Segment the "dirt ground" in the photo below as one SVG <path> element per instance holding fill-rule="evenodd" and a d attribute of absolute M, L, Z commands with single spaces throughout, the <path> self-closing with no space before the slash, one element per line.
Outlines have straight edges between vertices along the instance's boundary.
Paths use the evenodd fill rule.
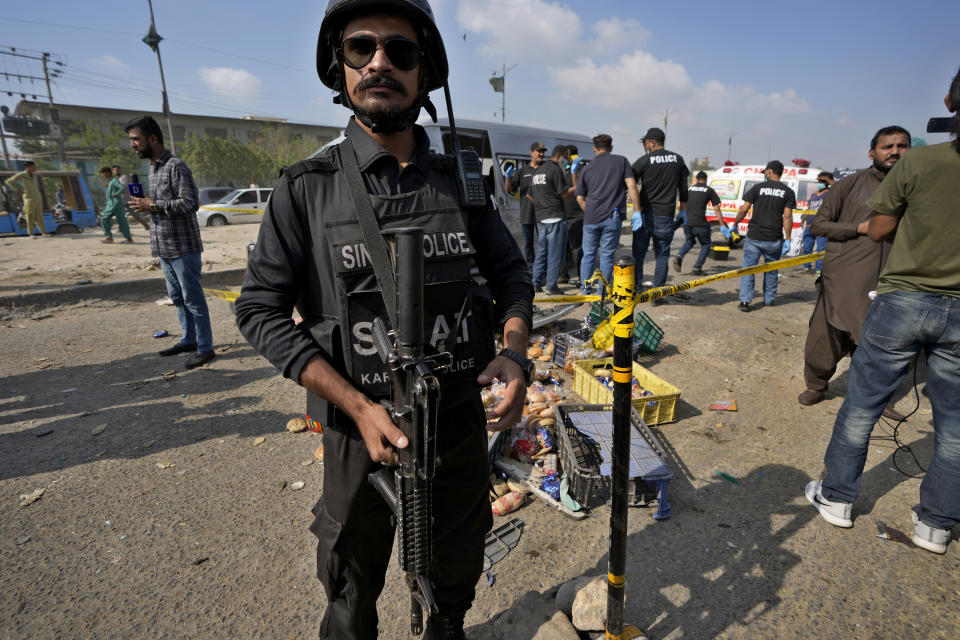
<path fill-rule="evenodd" d="M 133 295 L 97 297 L 63 304 L 54 292 L 36 306 L 0 307 L 0 563 L 0 638 L 191 638 L 284 639 L 316 637 L 325 597 L 315 575 L 315 540 L 307 529 L 322 480 L 323 463 L 313 461 L 319 435 L 287 433 L 285 423 L 303 411 L 303 393 L 251 349 L 236 329 L 227 302 L 210 298 L 218 358 L 200 370 L 183 370 L 183 356 L 161 359 L 155 352 L 176 338 L 151 339 L 159 328 L 177 334 L 176 312 L 153 302 L 164 294 L 160 282 L 152 279 Z M 643 358 L 645 367 L 683 390 L 675 422 L 654 429 L 670 452 L 672 517 L 658 523 L 645 508 L 629 511 L 626 620 L 647 629 L 651 638 L 944 638 L 960 637 L 960 545 L 953 543 L 943 557 L 877 537 L 879 522 L 910 534 L 909 507 L 916 503 L 919 484 L 915 462 L 886 439 L 872 443 L 853 529 L 839 530 L 822 521 L 801 495 L 806 481 L 820 476 L 824 449 L 845 389 L 847 364 L 843 363 L 826 402 L 801 408 L 803 340 L 815 296 L 811 276 L 785 271 L 776 305 L 745 314 L 736 310 L 736 280 L 690 290 L 687 298 L 644 309 L 666 332 L 658 352 Z M 610 509 L 599 506 L 583 521 L 574 521 L 537 500 L 503 519 L 520 517 L 526 525 L 519 546 L 478 583 L 475 605 L 467 615 L 468 636 L 475 640 L 526 639 L 552 613 L 554 592 L 568 579 L 605 573 Z M 76 282 L 155 277 L 147 243 L 103 245 L 90 231 L 73 237 L 0 239 L 0 295 L 59 288 Z M 930 461 L 933 437 L 930 402 L 907 382 L 897 396 L 897 409 L 913 413 L 898 434 L 924 467 Z M 245 243 L 256 236 L 256 225 L 203 230 L 208 270 L 242 266 Z M 381 638 L 409 638 L 407 590 L 393 565 L 380 604 Z M 709 412 L 710 402 L 736 397 L 738 412 Z M 709 273 L 727 270 L 741 254 L 735 251 L 733 261 L 706 263 Z M 43 497 L 20 507 L 20 496 L 42 488 Z M 562 326 L 573 329 L 587 312 L 582 306 Z M 739 480 L 738 485 L 716 474 L 719 470 Z"/>

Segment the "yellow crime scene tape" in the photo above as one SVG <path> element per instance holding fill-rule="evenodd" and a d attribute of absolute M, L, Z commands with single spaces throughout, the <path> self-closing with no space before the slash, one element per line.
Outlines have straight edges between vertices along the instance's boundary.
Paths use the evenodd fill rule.
<path fill-rule="evenodd" d="M 205 294 L 224 299 L 230 302 L 235 302 L 241 293 L 233 291 L 203 288 Z"/>
<path fill-rule="evenodd" d="M 209 207 L 200 207 L 200 209 L 204 209 L 210 212 L 233 212 L 251 214 L 263 214 L 264 210 L 252 209 L 228 208 L 215 207 L 217 208 Z"/>
<path fill-rule="evenodd" d="M 825 251 L 813 253 L 724 272 L 673 285 L 650 289 L 640 294 L 614 291 L 610 297 L 622 307 L 621 311 L 604 319 L 594 332 L 592 340 L 595 349 L 606 349 L 613 343 L 613 326 L 632 313 L 635 305 L 663 298 L 670 295 L 713 282 L 782 269 L 800 265 L 822 259 L 825 255 Z M 591 302 L 603 300 L 600 295 L 571 295 L 567 296 L 548 296 L 534 299 L 534 303 L 553 302 Z M 586 284 L 599 280 L 609 291 L 609 285 L 601 275 L 596 273 Z M 633 294 L 632 303 L 621 298 Z"/>

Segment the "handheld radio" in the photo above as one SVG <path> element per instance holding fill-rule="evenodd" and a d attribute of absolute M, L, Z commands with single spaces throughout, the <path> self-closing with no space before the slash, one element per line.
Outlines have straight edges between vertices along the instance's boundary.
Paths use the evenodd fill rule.
<path fill-rule="evenodd" d="M 128 191 L 131 197 L 137 197 L 141 198 L 144 197 L 144 192 L 142 183 L 130 183 L 126 186 L 128 187 Z"/>
<path fill-rule="evenodd" d="M 463 206 L 472 207 L 482 207 L 486 205 L 486 192 L 482 172 L 482 163 L 479 156 L 473 148 L 461 149 L 459 145 L 458 135 L 456 129 L 449 89 L 447 84 L 444 84 L 444 92 L 454 151 L 456 162 L 460 202 Z"/>

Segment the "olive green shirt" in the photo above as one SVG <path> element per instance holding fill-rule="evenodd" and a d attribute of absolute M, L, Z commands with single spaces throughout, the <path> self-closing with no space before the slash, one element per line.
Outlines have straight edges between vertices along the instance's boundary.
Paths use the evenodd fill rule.
<path fill-rule="evenodd" d="M 867 205 L 879 214 L 894 216 L 900 219 L 891 250 L 879 279 L 878 293 L 887 293 L 899 290 L 934 293 L 960 297 L 960 155 L 949 142 L 912 149 L 903 155 L 869 199 Z"/>
<path fill-rule="evenodd" d="M 36 174 L 32 175 L 26 171 L 22 171 L 12 176 L 6 180 L 6 184 L 12 188 L 23 190 L 25 199 L 30 200 L 41 201 L 41 195 L 39 185 L 40 178 Z"/>

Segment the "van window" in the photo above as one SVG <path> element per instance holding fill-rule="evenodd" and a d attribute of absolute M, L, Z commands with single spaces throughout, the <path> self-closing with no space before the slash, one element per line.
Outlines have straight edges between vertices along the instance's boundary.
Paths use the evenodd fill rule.
<path fill-rule="evenodd" d="M 270 189 L 259 189 L 260 197 L 260 202 L 264 204 L 268 201 L 271 191 Z"/>
<path fill-rule="evenodd" d="M 710 182 L 710 187 L 714 189 L 722 200 L 738 200 L 740 181 L 738 180 L 720 178 L 722 179 L 715 179 Z"/>
<path fill-rule="evenodd" d="M 755 186 L 761 183 L 764 180 L 745 180 L 741 197 L 751 190 Z"/>
<path fill-rule="evenodd" d="M 518 172 L 523 168 L 528 165 L 530 161 L 529 157 L 525 158 L 517 156 L 506 156 L 498 153 L 497 159 L 500 169 L 500 175 L 505 175 L 507 168 L 512 164 Z M 515 177 L 511 184 L 514 190 L 512 193 L 515 193 L 519 182 L 515 173 Z"/>
<path fill-rule="evenodd" d="M 492 194 L 497 192 L 495 186 L 492 152 L 488 134 L 484 131 L 458 129 L 458 142 L 461 149 L 471 147 L 476 151 L 480 158 L 485 181 L 488 188 L 488 192 Z M 452 136 L 449 130 L 445 128 L 442 136 L 444 153 L 452 155 L 454 151 Z"/>
<path fill-rule="evenodd" d="M 817 192 L 818 182 L 812 181 L 801 181 L 798 186 L 796 193 L 798 203 L 803 202 L 805 203 L 809 201 L 809 198 Z"/>

